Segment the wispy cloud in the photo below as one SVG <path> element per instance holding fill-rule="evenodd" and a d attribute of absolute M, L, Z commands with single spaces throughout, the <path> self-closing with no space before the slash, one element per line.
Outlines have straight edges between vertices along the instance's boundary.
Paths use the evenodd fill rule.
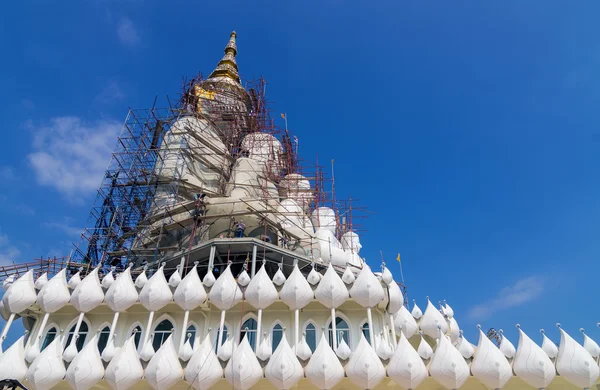
<path fill-rule="evenodd" d="M 137 45 L 140 41 L 140 37 L 136 28 L 134 24 L 130 19 L 126 17 L 122 17 L 119 22 L 117 26 L 117 33 L 120 41 L 123 45 L 128 46 L 133 46 Z"/>
<path fill-rule="evenodd" d="M 21 253 L 19 249 L 11 244 L 7 235 L 0 233 L 0 265 L 9 265 L 13 263 L 19 262 L 18 258 Z"/>
<path fill-rule="evenodd" d="M 76 237 L 80 236 L 83 230 L 82 228 L 70 225 L 71 219 L 65 219 L 64 222 L 45 222 L 43 225 L 48 228 L 56 229 L 61 230 L 69 236 Z"/>
<path fill-rule="evenodd" d="M 100 92 L 95 98 L 95 100 L 101 103 L 106 103 L 104 104 L 111 103 L 120 101 L 125 98 L 125 94 L 120 85 L 115 80 L 111 80 L 104 86 Z"/>
<path fill-rule="evenodd" d="M 92 122 L 87 122 L 77 117 L 55 117 L 45 123 L 35 124 L 30 121 L 24 126 L 34 133 L 32 152 L 28 156 L 29 163 L 35 173 L 37 181 L 41 185 L 53 188 L 66 195 L 69 200 L 77 202 L 84 196 L 91 193 L 97 189 L 104 175 L 120 126 L 118 122 L 110 120 L 103 120 Z"/>
<path fill-rule="evenodd" d="M 545 288 L 544 283 L 544 278 L 539 276 L 531 276 L 519 280 L 515 283 L 500 290 L 496 296 L 490 300 L 472 307 L 468 315 L 471 320 L 483 320 L 489 317 L 496 312 L 523 305 L 536 299 L 541 295 Z"/>
<path fill-rule="evenodd" d="M 15 179 L 14 169 L 12 167 L 6 166 L 0 166 L 0 179 L 5 180 L 11 180 Z"/>
<path fill-rule="evenodd" d="M 31 207 L 21 202 L 12 200 L 12 199 L 5 195 L 0 195 L 0 211 L 4 213 L 15 215 L 24 216 L 31 216 L 35 215 L 35 210 Z"/>

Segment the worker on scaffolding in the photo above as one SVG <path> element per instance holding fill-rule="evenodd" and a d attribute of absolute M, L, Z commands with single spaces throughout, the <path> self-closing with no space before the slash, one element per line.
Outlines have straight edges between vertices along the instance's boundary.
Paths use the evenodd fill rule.
<path fill-rule="evenodd" d="M 244 237 L 244 233 L 246 226 L 243 221 L 244 220 L 241 220 L 237 222 L 236 227 L 236 238 L 240 238 Z"/>
<path fill-rule="evenodd" d="M 279 240 L 281 247 L 285 249 L 289 249 L 289 239 L 286 235 L 282 235 Z"/>
<path fill-rule="evenodd" d="M 205 211 L 205 205 L 206 207 L 205 200 L 206 194 L 204 193 L 194 194 L 195 205 L 195 209 L 193 213 L 193 217 L 194 221 L 197 221 L 200 216 L 204 215 Z"/>

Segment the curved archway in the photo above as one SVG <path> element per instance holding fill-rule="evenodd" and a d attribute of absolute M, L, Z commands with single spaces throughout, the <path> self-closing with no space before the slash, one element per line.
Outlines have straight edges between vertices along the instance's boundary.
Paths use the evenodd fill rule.
<path fill-rule="evenodd" d="M 306 342 L 313 353 L 315 351 L 317 343 L 317 329 L 315 324 L 311 321 L 309 322 L 308 322 L 304 328 L 305 338 Z"/>
<path fill-rule="evenodd" d="M 343 338 L 347 345 L 351 348 L 350 335 L 350 326 L 348 321 L 340 316 L 336 316 L 336 330 L 337 334 L 335 334 L 338 346 L 342 338 Z M 333 348 L 333 344 L 332 325 L 331 320 L 328 325 L 328 340 L 331 347 Z"/>
<path fill-rule="evenodd" d="M 77 351 L 81 351 L 85 343 L 87 336 L 89 332 L 89 325 L 86 319 L 84 319 L 81 324 L 78 334 L 78 338 L 76 340 L 76 345 Z M 77 324 L 76 323 L 71 326 L 64 346 L 65 348 L 69 346 L 74 336 L 75 329 Z"/>
<path fill-rule="evenodd" d="M 280 323 L 276 323 L 272 328 L 271 333 L 272 348 L 272 352 L 274 352 L 281 341 L 283 337 L 284 331 L 283 327 Z"/>
<path fill-rule="evenodd" d="M 172 322 L 168 319 L 164 319 L 155 326 L 154 331 L 154 335 L 152 343 L 154 349 L 156 352 L 169 337 L 174 331 L 174 326 Z"/>
<path fill-rule="evenodd" d="M 241 327 L 240 332 L 240 339 L 239 337 L 240 342 L 245 337 L 246 337 L 252 349 L 255 350 L 256 344 L 257 321 L 254 317 L 250 317 L 244 321 Z"/>
<path fill-rule="evenodd" d="M 54 323 L 49 325 L 48 326 L 46 332 L 45 330 L 45 335 L 41 346 L 40 351 L 42 351 L 51 343 L 52 343 L 58 334 L 58 326 Z"/>
<path fill-rule="evenodd" d="M 369 324 L 366 320 L 361 326 L 360 329 L 365 338 L 370 345 L 370 331 Z"/>
<path fill-rule="evenodd" d="M 190 323 L 188 327 L 184 336 L 186 339 L 190 334 L 190 344 L 192 348 L 194 347 L 197 337 L 198 330 L 197 326 L 193 323 Z"/>
<path fill-rule="evenodd" d="M 101 355 L 107 344 L 108 344 L 110 332 L 110 327 L 106 324 L 105 326 L 101 327 L 101 329 L 98 335 L 98 349 Z"/>

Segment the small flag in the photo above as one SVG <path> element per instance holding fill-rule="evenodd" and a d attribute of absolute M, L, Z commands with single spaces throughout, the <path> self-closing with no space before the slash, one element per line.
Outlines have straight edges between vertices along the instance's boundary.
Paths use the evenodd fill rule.
<path fill-rule="evenodd" d="M 396 259 L 399 263 L 401 260 L 400 255 L 398 252 L 397 259 Z"/>
<path fill-rule="evenodd" d="M 283 119 L 286 119 L 286 117 L 284 113 L 282 113 L 280 114 Z"/>

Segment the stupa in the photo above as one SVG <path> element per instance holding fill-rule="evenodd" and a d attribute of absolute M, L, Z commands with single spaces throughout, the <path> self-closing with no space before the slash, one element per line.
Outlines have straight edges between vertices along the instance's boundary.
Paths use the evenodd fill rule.
<path fill-rule="evenodd" d="M 541 347 L 520 328 L 517 348 L 499 331 L 497 344 L 480 329 L 476 346 L 463 336 L 453 309 L 444 301 L 435 306 L 428 297 L 424 313 L 416 304 L 409 310 L 400 285 L 385 264 L 374 272 L 360 255 L 360 238 L 351 221 L 322 195 L 322 173 L 317 169 L 310 175 L 303 173 L 294 139 L 287 131 L 276 132 L 264 99 L 264 82 L 243 85 L 238 71 L 236 37 L 234 31 L 216 68 L 206 80 L 199 77 L 186 84 L 180 101 L 167 109 L 130 111 L 92 213 L 93 226 L 86 230 L 78 250 L 63 262 L 49 260 L 0 272 L 4 276 L 0 314 L 7 321 L 0 337 L 3 342 L 15 319 L 20 318 L 26 331 L 12 346 L 1 345 L 0 380 L 14 380 L 34 389 L 237 389 L 546 389 L 591 388 L 598 385 L 600 347 L 584 333 L 582 345 L 563 330 L 558 347 L 543 334 Z"/>

